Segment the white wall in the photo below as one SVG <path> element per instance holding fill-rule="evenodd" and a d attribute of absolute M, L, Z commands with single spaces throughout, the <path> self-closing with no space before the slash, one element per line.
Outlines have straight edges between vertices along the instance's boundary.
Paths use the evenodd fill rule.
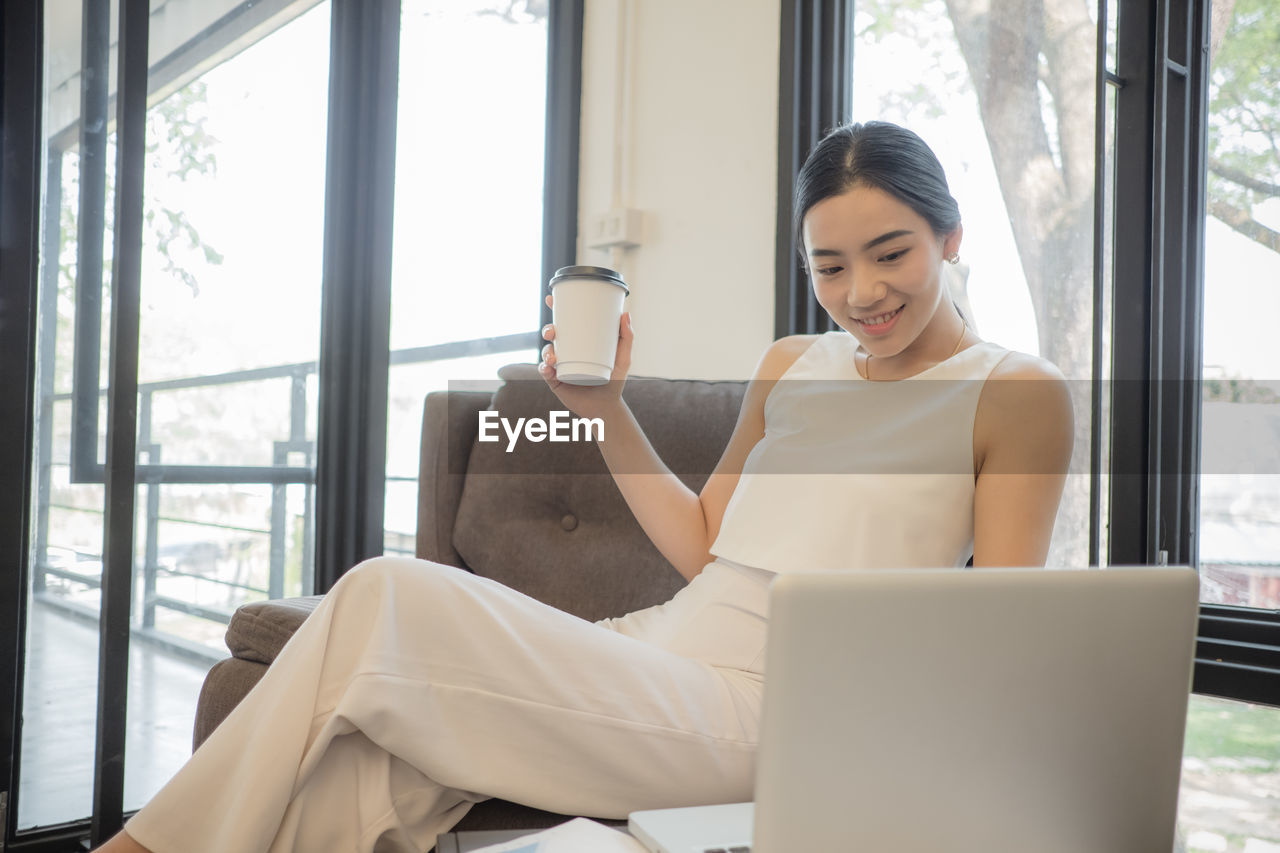
<path fill-rule="evenodd" d="M 683 378 L 747 378 L 772 337 L 776 204 L 779 0 L 589 0 L 585 3 L 578 262 L 615 266 L 633 288 L 628 303 L 637 335 L 631 374 Z M 618 205 L 643 211 L 640 246 L 623 250 L 600 250 L 587 247 L 592 219 Z"/>

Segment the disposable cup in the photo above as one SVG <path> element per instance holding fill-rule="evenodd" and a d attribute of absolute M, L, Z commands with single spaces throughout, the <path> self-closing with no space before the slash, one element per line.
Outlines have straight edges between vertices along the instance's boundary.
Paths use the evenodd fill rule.
<path fill-rule="evenodd" d="M 608 382 L 613 369 L 618 341 L 619 325 L 625 297 L 630 293 L 620 273 L 608 268 L 593 266 L 570 266 L 559 269 L 548 283 L 553 297 L 552 319 L 555 329 L 556 374 L 559 381 L 576 385 L 600 385 Z"/>

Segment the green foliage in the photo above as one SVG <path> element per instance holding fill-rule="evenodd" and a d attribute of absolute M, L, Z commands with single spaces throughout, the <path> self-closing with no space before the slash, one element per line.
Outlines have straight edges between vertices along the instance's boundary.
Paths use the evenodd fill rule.
<path fill-rule="evenodd" d="M 202 80 L 197 79 L 156 105 L 149 113 L 147 154 L 154 155 L 164 150 L 172 164 L 168 172 L 172 176 L 185 179 L 195 174 L 216 176 L 216 158 L 211 148 L 218 141 L 208 133 L 205 125 L 208 116 L 205 111 L 207 88 Z"/>
<path fill-rule="evenodd" d="M 197 79 L 148 110 L 146 152 L 150 166 L 165 167 L 164 175 L 183 181 L 196 176 L 216 177 L 217 163 L 215 149 L 217 141 L 206 129 L 206 85 Z M 197 294 L 197 278 L 185 262 L 187 250 L 196 251 L 205 264 L 216 265 L 223 263 L 223 255 L 203 240 L 185 210 L 169 207 L 155 185 L 157 174 L 150 170 L 145 183 L 144 221 L 147 243 L 158 250 L 165 270 Z M 76 276 L 80 157 L 68 152 L 63 159 L 64 176 L 60 214 L 59 291 L 69 297 L 74 291 Z M 107 173 L 103 283 L 109 282 L 112 250 L 111 235 L 114 231 L 115 137 L 113 133 L 108 139 L 106 156 Z"/>
<path fill-rule="evenodd" d="M 1280 229 L 1272 222 L 1259 222 L 1258 204 L 1280 196 L 1280 45 L 1280 9 L 1274 0 L 1234 0 L 1232 20 L 1214 55 L 1209 96 L 1209 201 L 1214 214 L 1254 241 L 1274 249 L 1280 244 Z M 856 40 L 880 43 L 899 37 L 919 51 L 921 66 L 941 69 L 939 43 L 954 36 L 939 26 L 947 19 L 946 6 L 939 0 L 869 0 L 857 3 Z M 948 79 L 944 86 L 932 88 L 904 83 L 884 106 L 897 116 L 940 115 L 965 82 Z M 1049 92 L 1053 87 L 1040 86 L 1047 138 L 1056 140 Z M 1045 83 L 1051 71 L 1042 60 L 1039 74 Z"/>
<path fill-rule="evenodd" d="M 855 39 L 879 42 L 889 35 L 902 32 L 908 28 L 915 29 L 916 24 L 922 23 L 922 13 L 928 12 L 932 16 L 938 14 L 939 9 L 929 10 L 928 7 L 933 0 L 867 0 L 857 3 L 856 10 L 861 27 L 857 29 Z"/>
<path fill-rule="evenodd" d="M 1233 19 L 1213 58 L 1209 97 L 1209 148 L 1211 160 L 1218 168 L 1211 168 L 1209 180 L 1210 197 L 1247 212 L 1266 199 L 1280 196 L 1280 70 L 1280 13 L 1273 0 L 1236 0 Z M 1253 182 L 1243 181 L 1241 177 L 1253 178 Z"/>
<path fill-rule="evenodd" d="M 1202 397 L 1204 402 L 1257 403 L 1275 404 L 1280 402 L 1280 394 L 1278 394 L 1274 383 L 1267 383 L 1249 379 L 1229 377 L 1225 378 L 1205 379 L 1202 384 Z"/>
<path fill-rule="evenodd" d="M 217 141 L 206 129 L 206 85 L 197 79 L 155 106 L 148 115 L 147 156 L 157 165 L 167 165 L 167 176 L 183 181 L 198 175 L 216 177 L 217 165 L 214 147 Z M 183 282 L 195 296 L 200 291 L 196 277 L 182 262 L 183 249 L 198 251 L 206 264 L 215 265 L 222 264 L 223 255 L 201 239 L 199 233 L 183 211 L 167 207 L 155 197 L 146 209 L 145 218 L 149 234 L 163 260 L 164 270 Z"/>
<path fill-rule="evenodd" d="M 944 116 L 957 100 L 965 97 L 969 84 L 967 70 L 948 61 L 955 35 L 943 0 L 868 0 L 857 3 L 854 25 L 856 42 L 881 44 L 898 40 L 900 49 L 910 50 L 917 58 L 921 73 L 917 79 L 897 79 L 892 91 L 881 93 L 878 117 L 912 124 L 916 118 L 936 119 Z M 860 110 L 855 96 L 855 114 Z"/>
<path fill-rule="evenodd" d="M 221 264 L 224 256 L 204 240 L 185 210 L 168 205 L 157 184 L 155 165 L 167 169 L 159 175 L 183 181 L 196 176 L 216 177 L 216 139 L 206 131 L 206 85 L 198 79 L 149 109 L 146 151 L 151 168 L 144 183 L 144 219 L 146 247 L 157 250 L 163 270 L 198 295 L 198 280 L 190 265 L 192 258 L 209 265 Z M 70 390 L 77 267 L 81 154 L 70 150 L 62 155 L 61 203 L 59 213 L 57 351 L 54 367 L 54 388 L 60 391 Z M 115 164 L 115 134 L 108 137 L 105 155 L 106 181 L 102 282 L 103 330 L 109 313 L 114 224 Z"/>

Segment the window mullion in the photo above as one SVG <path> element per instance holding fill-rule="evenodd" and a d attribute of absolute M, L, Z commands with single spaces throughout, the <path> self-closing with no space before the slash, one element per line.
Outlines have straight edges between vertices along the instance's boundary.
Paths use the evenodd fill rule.
<path fill-rule="evenodd" d="M 316 592 L 327 591 L 342 573 L 361 560 L 383 553 L 394 186 L 401 3 L 397 0 L 332 0 L 330 89 L 326 186 L 316 476 Z"/>
<path fill-rule="evenodd" d="M 579 143 L 581 109 L 584 0 L 552 0 L 549 7 L 545 148 L 543 226 L 541 281 L 547 283 L 557 268 L 575 263 L 577 246 Z M 551 323 L 551 313 L 539 288 L 540 327 Z"/>
<path fill-rule="evenodd" d="M 150 12 L 148 0 L 121 0 L 118 45 L 120 71 L 117 92 L 117 148 L 113 261 L 111 281 L 110 379 L 109 383 L 102 583 L 101 589 L 97 731 L 91 843 L 98 845 L 117 832 L 123 824 L 124 760 L 133 564 L 142 242 Z"/>

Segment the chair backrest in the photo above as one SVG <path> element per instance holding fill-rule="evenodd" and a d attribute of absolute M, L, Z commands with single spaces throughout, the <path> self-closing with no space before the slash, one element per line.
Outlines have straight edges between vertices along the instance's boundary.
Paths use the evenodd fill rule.
<path fill-rule="evenodd" d="M 617 615 L 667 600 L 684 582 L 657 551 L 632 516 L 593 442 L 520 442 L 508 453 L 506 441 L 478 442 L 479 413 L 488 408 L 512 423 L 518 418 L 549 418 L 550 411 L 564 409 L 530 364 L 509 365 L 498 373 L 505 382 L 494 395 L 467 390 L 429 394 L 425 402 L 420 467 L 417 556 L 458 566 L 502 582 L 554 606 L 591 620 Z M 701 489 L 733 431 L 746 382 L 629 378 L 623 395 L 662 460 L 694 491 Z"/>

